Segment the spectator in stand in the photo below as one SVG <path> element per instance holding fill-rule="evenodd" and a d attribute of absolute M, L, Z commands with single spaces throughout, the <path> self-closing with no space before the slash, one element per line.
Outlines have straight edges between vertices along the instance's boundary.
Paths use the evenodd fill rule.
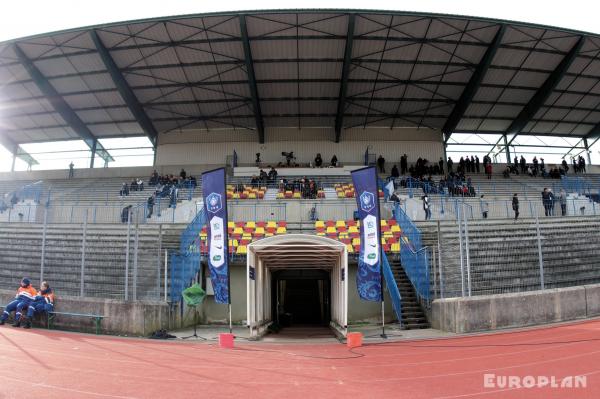
<path fill-rule="evenodd" d="M 137 181 L 138 180 L 134 178 L 130 184 L 130 190 L 133 191 L 138 191 Z"/>
<path fill-rule="evenodd" d="M 138 191 L 144 191 L 144 183 L 142 179 L 140 177 L 137 181 Z"/>
<path fill-rule="evenodd" d="M 187 172 L 182 168 L 179 175 L 182 181 L 186 180 L 187 174 Z"/>
<path fill-rule="evenodd" d="M 491 162 L 489 162 L 485 164 L 485 172 L 488 180 L 492 178 L 492 166 Z"/>
<path fill-rule="evenodd" d="M 574 156 L 572 159 L 573 168 L 573 172 L 576 173 L 580 172 L 579 171 L 579 167 L 576 159 L 575 158 Z"/>
<path fill-rule="evenodd" d="M 122 197 L 124 196 L 128 196 L 129 194 L 129 188 L 127 184 L 127 183 L 124 182 L 122 185 L 119 195 Z"/>
<path fill-rule="evenodd" d="M 259 177 L 262 183 L 266 183 L 268 179 L 268 175 L 264 170 L 260 169 L 259 173 Z"/>
<path fill-rule="evenodd" d="M 150 186 L 154 186 L 158 184 L 159 182 L 159 176 L 156 170 L 154 170 L 150 178 L 149 183 Z"/>
<path fill-rule="evenodd" d="M 586 173 L 586 163 L 584 157 L 580 155 L 578 164 L 580 173 Z"/>
<path fill-rule="evenodd" d="M 429 198 L 427 194 L 426 194 L 422 196 L 423 208 L 425 212 L 425 220 L 429 220 L 431 219 L 431 215 L 430 202 Z"/>
<path fill-rule="evenodd" d="M 46 313 L 54 311 L 54 305 L 55 297 L 53 291 L 47 282 L 43 281 L 41 284 L 40 290 L 31 302 L 28 304 L 26 316 L 24 322 L 23 328 L 27 329 L 31 328 L 31 325 L 33 318 L 36 313 Z"/>
<path fill-rule="evenodd" d="M 448 157 L 447 163 L 448 173 L 452 173 L 453 171 L 453 162 L 451 158 L 452 157 Z"/>
<path fill-rule="evenodd" d="M 13 192 L 10 200 L 11 208 L 15 208 L 14 207 L 18 202 L 18 198 L 16 192 Z"/>
<path fill-rule="evenodd" d="M 146 217 L 150 219 L 153 213 L 153 209 L 155 202 L 155 194 L 152 194 L 147 200 L 147 213 Z"/>
<path fill-rule="evenodd" d="M 71 160 L 71 163 L 69 165 L 69 173 L 68 178 L 71 179 L 74 177 L 74 164 Z"/>
<path fill-rule="evenodd" d="M 538 160 L 536 156 L 534 156 L 533 161 L 533 168 L 535 175 L 537 175 L 539 168 L 539 164 Z"/>
<path fill-rule="evenodd" d="M 564 189 L 562 187 L 558 195 L 558 201 L 560 205 L 561 209 L 561 216 L 566 216 L 567 212 L 567 195 Z"/>
<path fill-rule="evenodd" d="M 121 219 L 122 223 L 128 223 L 128 221 L 130 217 L 132 206 L 133 205 L 129 205 L 125 207 L 124 207 L 121 213 Z"/>
<path fill-rule="evenodd" d="M 399 171 L 397 165 L 393 165 L 391 172 L 391 177 L 394 178 L 398 178 L 400 176 Z"/>
<path fill-rule="evenodd" d="M 480 174 L 480 161 L 477 155 L 475 157 L 475 165 L 476 173 Z"/>
<path fill-rule="evenodd" d="M 545 169 L 545 163 L 544 158 L 540 158 L 540 170 L 542 173 Z"/>
<path fill-rule="evenodd" d="M 443 163 L 444 165 L 443 159 L 441 156 L 438 162 L 439 169 L 439 173 L 440 175 L 444 175 L 444 170 Z"/>
<path fill-rule="evenodd" d="M 514 163 L 514 168 L 517 169 L 518 169 L 519 165 L 519 161 L 517 156 L 515 154 L 513 165 Z"/>
<path fill-rule="evenodd" d="M 503 177 L 505 178 L 509 178 L 510 176 L 511 169 L 510 166 L 507 166 L 505 170 L 501 173 L 503 173 Z"/>
<path fill-rule="evenodd" d="M 545 216 L 551 216 L 552 199 L 550 190 L 548 188 L 544 188 L 541 194 L 542 196 L 542 200 L 545 212 Z"/>
<path fill-rule="evenodd" d="M 514 220 L 517 221 L 519 214 L 519 205 L 518 194 L 516 193 L 514 193 L 512 200 L 512 208 L 514 212 L 515 215 Z"/>
<path fill-rule="evenodd" d="M 15 327 L 19 327 L 20 323 L 21 312 L 24 306 L 28 304 L 33 300 L 37 293 L 35 289 L 32 286 L 28 278 L 23 278 L 15 296 L 15 299 L 6 305 L 2 314 L 0 317 L 0 325 L 3 325 L 14 310 L 15 314 L 15 317 L 13 325 Z M 24 305 L 20 305 L 23 303 Z"/>
<path fill-rule="evenodd" d="M 384 157 L 380 154 L 377 160 L 377 163 L 379 170 L 380 173 L 385 173 L 385 161 Z"/>
<path fill-rule="evenodd" d="M 562 161 L 562 166 L 565 173 L 565 175 L 567 171 L 568 173 L 569 167 L 567 162 L 564 158 Z"/>
<path fill-rule="evenodd" d="M 481 209 L 483 218 L 486 219 L 488 218 L 489 207 L 489 203 L 485 200 L 484 199 L 484 195 L 482 194 L 480 198 L 481 204 Z"/>
<path fill-rule="evenodd" d="M 521 154 L 520 161 L 521 173 L 523 174 L 527 173 L 527 164 L 525 158 Z"/>
<path fill-rule="evenodd" d="M 323 161 L 320 153 L 317 153 L 317 154 L 314 160 L 315 167 L 320 168 L 322 167 Z"/>
<path fill-rule="evenodd" d="M 460 160 L 459 161 L 458 173 L 465 173 L 465 162 L 464 157 L 461 156 Z"/>
<path fill-rule="evenodd" d="M 405 175 L 408 170 L 407 156 L 405 153 L 401 158 L 400 162 L 401 170 L 401 174 L 404 175 Z"/>
<path fill-rule="evenodd" d="M 268 173 L 268 177 L 269 181 L 273 183 L 276 181 L 278 174 L 274 167 L 271 167 L 271 168 Z"/>
<path fill-rule="evenodd" d="M 170 202 L 169 207 L 172 208 L 176 208 L 178 197 L 178 190 L 176 186 L 174 184 L 171 188 L 170 194 Z"/>
<path fill-rule="evenodd" d="M 332 158 L 331 159 L 331 166 L 333 167 L 337 167 L 338 160 L 335 154 L 334 154 Z"/>

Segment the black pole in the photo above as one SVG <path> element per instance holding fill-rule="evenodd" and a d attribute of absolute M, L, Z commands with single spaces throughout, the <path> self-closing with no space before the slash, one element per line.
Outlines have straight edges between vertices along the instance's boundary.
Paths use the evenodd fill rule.
<path fill-rule="evenodd" d="M 382 332 L 380 336 L 381 338 L 386 339 L 387 337 L 385 330 L 385 312 L 384 289 L 383 262 L 383 253 L 384 255 L 383 247 L 381 242 L 382 238 L 381 231 L 381 213 L 380 208 L 379 185 L 379 181 L 378 174 L 376 166 L 374 166 L 376 173 L 376 183 L 377 191 L 376 195 L 377 201 L 377 205 L 378 219 L 377 223 L 378 239 L 379 240 L 378 244 L 380 248 L 379 258 L 380 278 L 381 311 L 382 319 Z M 384 187 L 381 187 L 382 191 L 384 190 Z"/>
<path fill-rule="evenodd" d="M 232 321 L 231 288 L 231 280 L 229 252 L 228 231 L 228 214 L 227 201 L 227 197 L 225 194 L 224 202 L 225 214 L 225 218 L 227 222 L 223 227 L 224 231 L 224 246 L 226 250 L 226 259 L 228 260 L 227 265 L 227 270 L 228 292 L 228 301 L 229 323 L 229 333 L 232 334 Z M 225 170 L 223 174 L 224 178 L 224 186 L 226 191 L 226 175 Z"/>

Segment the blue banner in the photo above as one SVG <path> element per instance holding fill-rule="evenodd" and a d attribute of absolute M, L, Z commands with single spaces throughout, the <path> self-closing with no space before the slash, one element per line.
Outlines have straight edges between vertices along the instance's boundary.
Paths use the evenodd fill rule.
<path fill-rule="evenodd" d="M 215 303 L 230 304 L 229 283 L 228 252 L 227 210 L 226 197 L 225 168 L 221 168 L 211 171 L 202 174 L 202 185 L 204 205 L 206 210 L 207 219 L 208 261 L 215 298 Z"/>
<path fill-rule="evenodd" d="M 381 242 L 379 204 L 376 168 L 372 166 L 356 170 L 351 172 L 358 208 L 358 213 L 360 221 L 360 233 L 361 239 L 360 252 L 358 260 L 357 285 L 359 295 L 361 299 L 371 301 L 382 301 L 381 264 Z"/>

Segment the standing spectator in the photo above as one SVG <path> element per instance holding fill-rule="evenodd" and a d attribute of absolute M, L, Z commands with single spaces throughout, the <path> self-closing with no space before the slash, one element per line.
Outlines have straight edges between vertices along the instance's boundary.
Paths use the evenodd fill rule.
<path fill-rule="evenodd" d="M 560 193 L 559 191 L 558 199 L 560 204 L 561 210 L 561 214 L 562 216 L 566 216 L 567 212 L 567 195 L 564 189 L 561 188 Z"/>
<path fill-rule="evenodd" d="M 278 174 L 274 167 L 271 167 L 271 168 L 268 173 L 268 177 L 269 181 L 275 183 Z"/>
<path fill-rule="evenodd" d="M 486 163 L 485 166 L 485 172 L 488 179 L 491 179 L 492 177 L 492 164 L 490 163 Z"/>
<path fill-rule="evenodd" d="M 385 173 L 385 161 L 384 157 L 380 154 L 377 160 L 377 163 L 379 170 L 380 173 Z"/>
<path fill-rule="evenodd" d="M 121 213 L 121 219 L 122 223 L 128 223 L 128 222 L 130 219 L 132 205 L 127 205 L 129 206 L 124 207 Z"/>
<path fill-rule="evenodd" d="M 393 165 L 391 172 L 391 177 L 394 178 L 398 178 L 400 176 L 399 171 L 397 165 Z"/>
<path fill-rule="evenodd" d="M 130 195 L 129 194 L 129 188 L 127 184 L 128 183 L 123 183 L 120 191 L 120 195 L 121 197 Z"/>
<path fill-rule="evenodd" d="M 170 195 L 170 202 L 169 207 L 172 208 L 176 208 L 177 203 L 178 191 L 177 187 L 174 184 L 171 188 Z"/>
<path fill-rule="evenodd" d="M 521 173 L 524 174 L 527 172 L 527 167 L 525 158 L 524 158 L 522 154 L 520 158 Z"/>
<path fill-rule="evenodd" d="M 579 167 L 580 173 L 586 173 L 586 163 L 584 157 L 580 155 L 579 158 Z"/>
<path fill-rule="evenodd" d="M 534 156 L 533 161 L 533 165 L 534 173 L 536 176 L 539 170 L 539 164 L 536 156 Z"/>
<path fill-rule="evenodd" d="M 74 164 L 71 160 L 71 163 L 69 165 L 69 179 L 72 179 L 74 176 Z"/>
<path fill-rule="evenodd" d="M 144 191 L 144 183 L 142 179 L 141 178 L 137 180 L 137 184 L 139 192 L 140 191 Z"/>
<path fill-rule="evenodd" d="M 401 174 L 404 175 L 405 175 L 408 169 L 407 160 L 407 156 L 405 153 L 401 158 L 400 162 L 401 166 Z"/>
<path fill-rule="evenodd" d="M 150 219 L 153 213 L 153 209 L 155 202 L 155 196 L 153 193 L 147 200 L 147 213 L 146 217 Z"/>
<path fill-rule="evenodd" d="M 518 158 L 515 154 L 514 163 L 514 169 L 517 170 L 518 170 L 519 163 Z"/>
<path fill-rule="evenodd" d="M 444 175 L 444 168 L 443 166 L 444 162 L 442 157 L 441 156 L 439 162 L 438 160 L 439 169 L 439 173 L 440 175 Z"/>
<path fill-rule="evenodd" d="M 548 188 L 544 188 L 541 195 L 542 195 L 542 200 L 545 212 L 545 216 L 550 216 L 550 196 Z"/>
<path fill-rule="evenodd" d="M 480 172 L 480 161 L 477 155 L 475 157 L 475 161 L 476 173 L 479 174 Z"/>
<path fill-rule="evenodd" d="M 489 203 L 485 200 L 484 199 L 484 195 L 481 195 L 481 209 L 483 218 L 486 219 L 488 218 L 489 207 Z"/>
<path fill-rule="evenodd" d="M 448 157 L 447 163 L 448 173 L 452 173 L 453 171 L 453 162 L 451 158 L 452 157 Z"/>
<path fill-rule="evenodd" d="M 11 206 L 11 208 L 15 208 L 14 207 L 18 202 L 18 198 L 16 192 L 13 192 L 13 193 L 10 200 Z"/>
<path fill-rule="evenodd" d="M 430 220 L 431 218 L 431 213 L 429 197 L 426 193 L 422 198 L 423 206 L 423 208 L 425 212 L 425 220 Z"/>
<path fill-rule="evenodd" d="M 322 165 L 323 161 L 320 153 L 317 153 L 317 154 L 314 160 L 315 164 L 315 167 L 319 167 L 318 168 L 322 167 Z"/>
<path fill-rule="evenodd" d="M 187 175 L 186 171 L 182 168 L 180 172 L 180 177 L 182 181 L 186 181 L 185 180 L 187 176 Z"/>
<path fill-rule="evenodd" d="M 519 214 L 519 205 L 518 194 L 516 193 L 514 193 L 512 200 L 512 208 L 514 212 L 515 215 L 514 220 L 517 221 Z"/>
<path fill-rule="evenodd" d="M 542 176 L 544 175 L 545 167 L 545 163 L 544 158 L 540 158 L 540 169 Z"/>
<path fill-rule="evenodd" d="M 563 158 L 562 163 L 563 168 L 565 175 L 569 169 L 569 167 L 567 161 L 564 159 Z"/>
<path fill-rule="evenodd" d="M 337 167 L 338 160 L 335 154 L 334 154 L 332 158 L 331 159 L 331 166 L 333 167 Z"/>
<path fill-rule="evenodd" d="M 572 159 L 573 168 L 573 172 L 576 173 L 580 172 L 579 171 L 578 163 L 577 162 L 574 156 Z"/>
<path fill-rule="evenodd" d="M 552 193 L 552 189 L 548 188 L 548 200 L 549 212 L 549 216 L 554 216 L 554 212 L 555 196 L 553 192 Z"/>

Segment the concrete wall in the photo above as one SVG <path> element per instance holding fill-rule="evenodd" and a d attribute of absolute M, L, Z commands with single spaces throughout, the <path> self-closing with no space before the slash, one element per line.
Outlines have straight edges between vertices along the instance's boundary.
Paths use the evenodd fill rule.
<path fill-rule="evenodd" d="M 440 330 L 457 333 L 466 333 L 507 328 L 514 328 L 600 316 L 600 284 L 518 293 L 481 296 L 465 298 L 438 299 L 432 303 L 431 321 L 432 327 Z"/>
<path fill-rule="evenodd" d="M 57 291 L 56 311 L 66 312 L 103 315 L 108 317 L 102 321 L 102 333 L 137 336 L 146 336 L 159 329 L 169 327 L 169 307 L 166 303 L 149 301 L 127 302 L 117 300 L 96 298 L 81 298 L 61 295 Z M 90 319 L 80 317 L 58 316 L 55 323 L 56 328 L 89 332 L 95 332 L 94 322 Z M 15 291 L 0 290 L 0 304 L 5 305 L 13 300 Z M 176 323 L 181 324 L 181 320 L 174 310 L 173 315 Z"/>
<path fill-rule="evenodd" d="M 247 137 L 226 132 L 212 133 L 215 141 L 211 141 L 206 133 L 189 133 L 161 135 L 157 149 L 156 164 L 161 166 L 187 164 L 216 165 L 225 163 L 227 156 L 232 155 L 234 150 L 237 152 L 239 165 L 253 165 L 256 153 L 260 152 L 262 162 L 276 164 L 283 160 L 281 152 L 293 151 L 299 163 L 306 163 L 313 161 L 317 152 L 321 153 L 325 162 L 329 162 L 334 153 L 342 164 L 363 164 L 365 150 L 369 145 L 371 153 L 382 154 L 389 163 L 398 163 L 401 155 L 405 153 L 409 155 L 409 161 L 414 163 L 419 155 L 436 162 L 443 153 L 442 136 L 439 131 L 428 129 L 351 129 L 345 130 L 340 143 L 334 143 L 334 133 L 325 129 L 267 129 L 265 144 L 259 144 L 256 135 Z"/>

